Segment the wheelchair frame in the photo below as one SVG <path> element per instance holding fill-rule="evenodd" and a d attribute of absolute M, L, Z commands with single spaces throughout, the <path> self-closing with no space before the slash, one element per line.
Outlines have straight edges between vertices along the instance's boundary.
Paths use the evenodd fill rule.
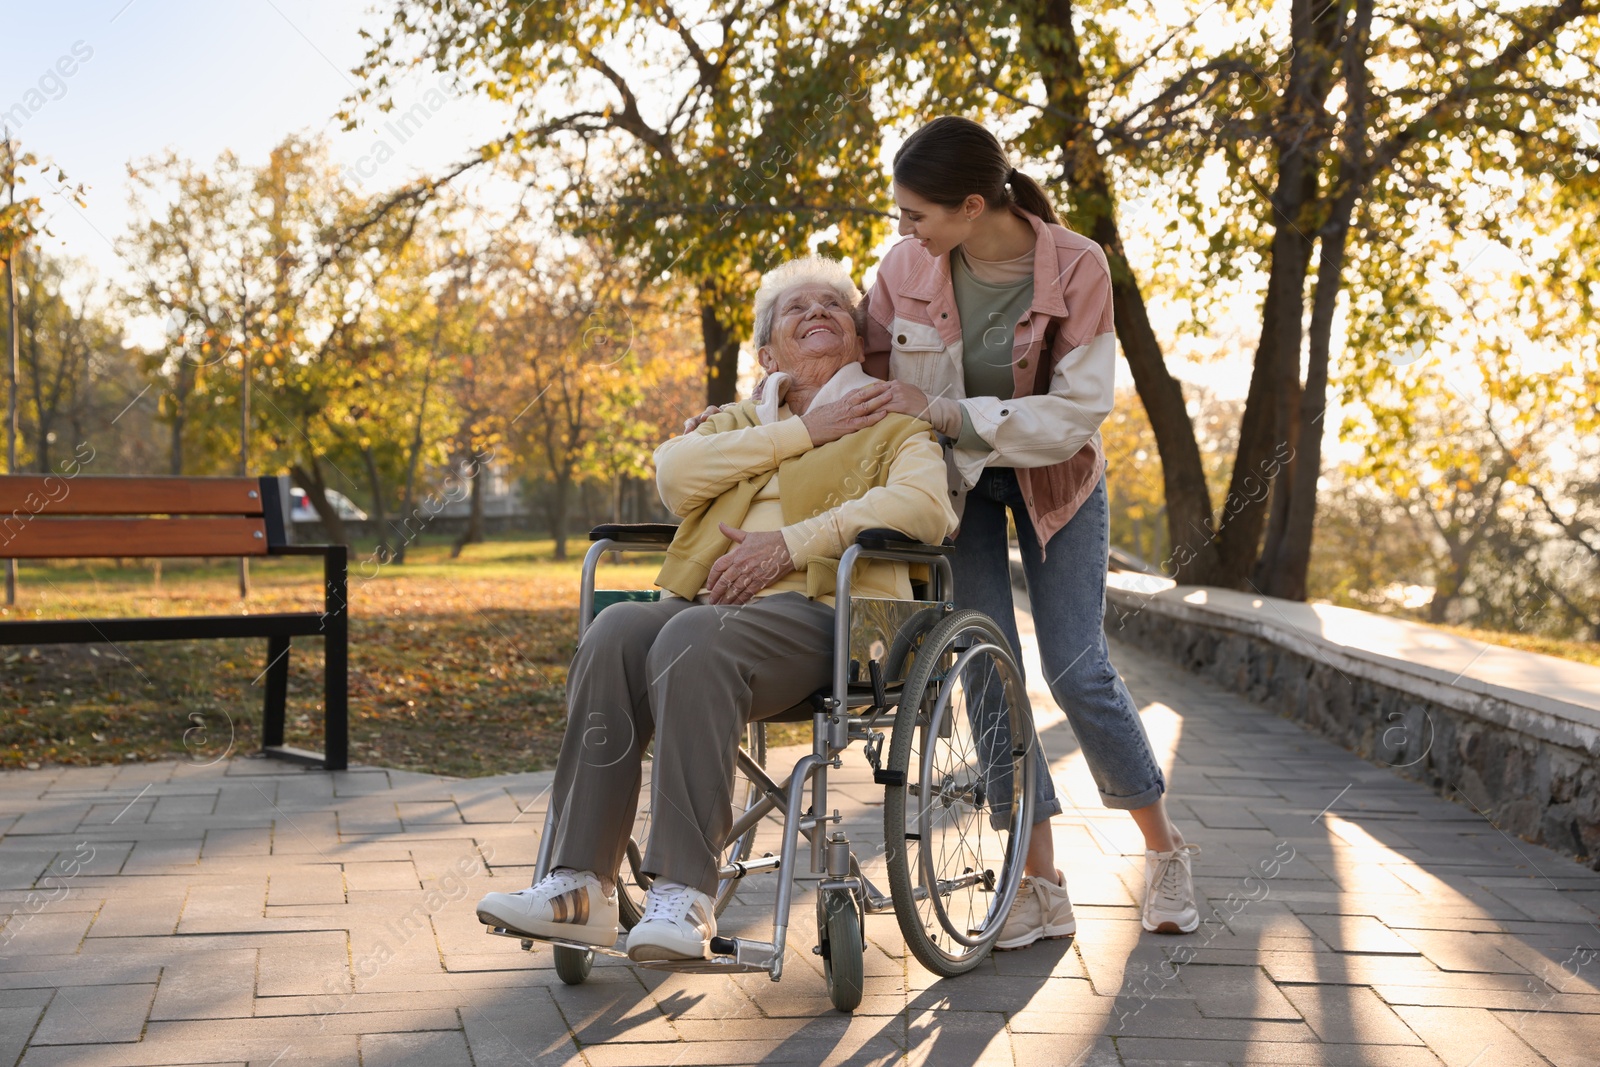
<path fill-rule="evenodd" d="M 774 982 L 781 978 L 795 882 L 815 880 L 820 903 L 831 893 L 849 893 L 860 916 L 895 911 L 893 897 L 879 890 L 860 869 L 838 810 L 828 808 L 828 771 L 842 766 L 842 754 L 853 741 L 865 741 L 876 783 L 893 784 L 877 766 L 885 734 L 899 719 L 905 678 L 886 686 L 875 674 L 871 691 L 852 689 L 850 680 L 851 590 L 855 564 L 865 559 L 929 565 L 932 577 L 929 599 L 946 619 L 956 609 L 948 597 L 954 587 L 948 547 L 927 545 L 890 530 L 867 531 L 841 555 L 835 592 L 834 661 L 831 690 L 813 694 L 813 747 L 779 783 L 740 745 L 736 765 L 754 787 L 743 812 L 735 818 L 725 841 L 735 844 L 775 809 L 783 814 L 783 836 L 780 854 L 724 863 L 718 874 L 723 881 L 766 872 L 780 873 L 770 941 L 718 935 L 711 940 L 711 956 L 698 960 L 637 962 L 645 968 L 691 973 L 767 972 Z M 669 544 L 675 527 L 657 524 L 601 526 L 595 529 L 582 569 L 579 641 L 593 620 L 596 571 L 606 552 L 660 552 Z M 1017 893 L 1032 820 L 1032 791 L 1014 785 L 1008 859 L 1019 866 L 1019 874 L 1005 878 L 989 915 L 1008 913 Z M 501 927 L 488 927 L 490 933 L 520 939 L 525 950 L 540 942 L 554 946 L 563 981 L 582 981 L 593 955 L 585 955 L 574 978 L 561 965 L 563 951 L 626 957 L 622 949 L 551 938 L 536 938 Z M 556 822 L 553 803 L 547 810 L 537 858 L 535 884 L 550 871 Z M 937 881 L 942 896 L 973 884 L 994 885 L 993 871 L 968 871 L 957 879 Z M 826 957 L 827 923 L 819 906 L 819 945 L 814 951 Z M 796 868 L 801 838 L 810 842 L 808 870 Z M 916 886 L 913 900 L 927 900 L 927 885 Z M 627 862 L 637 864 L 635 842 L 631 842 Z M 853 709 L 871 707 L 871 717 L 851 714 Z M 810 805 L 805 806 L 805 790 L 810 785 Z M 993 643 L 975 647 L 994 650 Z"/>

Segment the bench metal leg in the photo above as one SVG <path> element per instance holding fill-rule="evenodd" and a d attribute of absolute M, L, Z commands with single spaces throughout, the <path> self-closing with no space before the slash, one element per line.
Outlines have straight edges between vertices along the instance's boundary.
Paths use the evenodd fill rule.
<path fill-rule="evenodd" d="M 262 738 L 263 748 L 277 747 L 284 745 L 285 731 L 286 706 L 291 640 L 288 636 L 275 636 L 268 639 L 268 660 L 265 675 L 265 693 Z"/>
<path fill-rule="evenodd" d="M 324 767 L 328 770 L 344 770 L 348 765 L 348 619 L 347 592 L 347 548 L 342 545 L 331 548 L 325 557 L 325 582 L 327 606 L 327 624 L 325 630 L 325 682 L 324 705 L 325 732 Z"/>
<path fill-rule="evenodd" d="M 262 750 L 265 755 L 294 763 L 315 766 L 323 763 L 324 758 L 321 753 L 288 746 L 284 742 L 285 737 L 287 690 L 291 652 L 291 638 L 286 636 L 273 636 L 268 638 L 268 665 L 265 675 L 265 696 L 263 721 Z"/>

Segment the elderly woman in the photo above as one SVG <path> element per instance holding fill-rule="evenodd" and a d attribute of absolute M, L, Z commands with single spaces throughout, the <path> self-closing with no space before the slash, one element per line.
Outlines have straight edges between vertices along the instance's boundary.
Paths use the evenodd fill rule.
<path fill-rule="evenodd" d="M 559 816 L 550 874 L 533 887 L 514 894 L 491 893 L 477 906 L 480 920 L 531 935 L 609 946 L 617 935 L 618 910 L 615 883 L 637 806 L 643 752 L 654 737 L 653 822 L 642 869 L 653 877 L 643 920 L 629 933 L 628 954 L 635 960 L 700 958 L 716 932 L 713 904 L 721 848 L 732 821 L 730 790 L 739 738 L 746 723 L 783 712 L 826 684 L 832 666 L 834 577 L 842 550 L 863 530 L 889 527 L 935 544 L 955 530 L 940 447 L 926 422 L 884 410 L 885 391 L 862 368 L 863 298 L 839 262 L 812 257 L 787 263 L 764 277 L 755 301 L 755 343 L 767 380 L 762 402 L 745 401 L 660 446 L 655 454 L 658 487 L 666 505 L 683 519 L 656 583 L 664 592 L 658 603 L 617 603 L 598 615 L 580 643 L 568 676 L 570 713 L 551 798 Z M 853 587 L 865 596 L 911 598 L 906 565 L 875 560 L 859 570 Z"/>

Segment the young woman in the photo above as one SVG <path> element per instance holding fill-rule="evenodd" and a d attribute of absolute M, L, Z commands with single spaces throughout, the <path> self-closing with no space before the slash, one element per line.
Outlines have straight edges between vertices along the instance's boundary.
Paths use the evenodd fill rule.
<path fill-rule="evenodd" d="M 1096 243 L 1061 226 L 1041 186 L 1012 167 L 1000 142 L 980 125 L 959 117 L 940 117 L 916 131 L 894 156 L 893 177 L 903 239 L 885 254 L 869 297 L 866 369 L 886 382 L 889 410 L 926 418 L 953 443 L 952 501 L 963 518 L 955 542 L 956 603 L 991 615 L 1018 649 L 1008 554 L 1007 512 L 1015 523 L 1047 684 L 1070 722 L 1106 806 L 1130 811 L 1147 845 L 1142 923 L 1147 931 L 1187 934 L 1198 927 L 1189 846 L 1167 817 L 1164 782 L 1135 705 L 1108 655 L 1103 623 L 1109 533 L 1099 425 L 1112 409 L 1115 353 L 1111 284 L 1105 256 Z M 998 945 L 1009 949 L 1076 932 L 1070 901 L 1056 864 L 1049 818 L 1062 810 L 1041 751 L 1028 875 Z"/>

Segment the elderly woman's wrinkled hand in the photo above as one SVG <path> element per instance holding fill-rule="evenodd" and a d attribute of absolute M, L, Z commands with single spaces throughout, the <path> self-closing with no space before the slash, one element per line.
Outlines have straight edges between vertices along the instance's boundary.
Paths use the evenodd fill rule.
<path fill-rule="evenodd" d="M 811 407 L 800 417 L 808 430 L 814 446 L 819 446 L 839 439 L 855 431 L 872 426 L 889 413 L 890 383 L 881 382 L 862 387 L 831 403 Z"/>
<path fill-rule="evenodd" d="M 757 593 L 794 571 L 793 562 L 781 531 L 749 532 L 719 522 L 720 531 L 735 543 L 733 548 L 715 561 L 706 580 L 709 603 L 739 605 L 746 603 Z"/>
<path fill-rule="evenodd" d="M 722 408 L 716 405 L 710 405 L 702 412 L 689 418 L 684 425 L 684 434 L 688 434 L 693 432 L 706 421 L 720 412 Z"/>

